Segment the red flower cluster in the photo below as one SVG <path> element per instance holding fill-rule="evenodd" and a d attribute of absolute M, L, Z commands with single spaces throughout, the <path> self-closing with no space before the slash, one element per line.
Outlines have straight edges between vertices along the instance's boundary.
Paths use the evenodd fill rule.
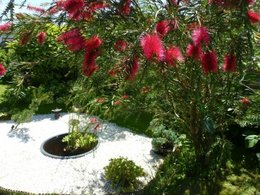
<path fill-rule="evenodd" d="M 0 77 L 4 75 L 5 75 L 6 71 L 6 69 L 0 62 Z"/>
<path fill-rule="evenodd" d="M 208 52 L 203 54 L 201 58 L 201 61 L 204 73 L 207 74 L 210 72 L 216 73 L 218 71 L 217 56 L 215 52 L 214 51 L 210 51 Z"/>
<path fill-rule="evenodd" d="M 173 66 L 174 67 L 176 67 L 176 61 L 178 61 L 183 62 L 184 60 L 184 58 L 181 52 L 180 48 L 174 46 L 169 48 L 165 51 L 165 59 L 166 63 Z"/>
<path fill-rule="evenodd" d="M 82 67 L 83 76 L 84 75 L 88 77 L 92 77 L 91 76 L 96 70 L 98 70 L 99 67 L 97 66 L 95 60 L 96 62 L 96 59 L 99 55 L 99 53 L 95 52 L 85 52 L 84 59 Z"/>
<path fill-rule="evenodd" d="M 124 99 L 129 99 L 129 96 L 127 95 L 122 95 L 121 98 Z"/>
<path fill-rule="evenodd" d="M 127 67 L 128 72 L 127 70 L 128 76 L 125 78 L 128 80 L 133 80 L 137 73 L 140 67 L 139 61 L 138 57 L 134 57 L 134 58 L 129 65 L 128 69 Z"/>
<path fill-rule="evenodd" d="M 123 0 L 120 2 L 121 6 L 118 10 L 120 14 L 125 15 L 129 15 L 131 10 L 130 7 L 131 4 L 131 0 Z"/>
<path fill-rule="evenodd" d="M 96 35 L 92 36 L 94 37 L 89 38 L 86 42 L 86 50 L 90 52 L 91 52 L 98 48 L 102 45 L 102 40 Z"/>
<path fill-rule="evenodd" d="M 84 59 L 82 67 L 83 76 L 84 75 L 88 77 L 92 77 L 90 76 L 99 68 L 96 63 L 96 60 L 100 53 L 98 50 L 99 48 L 102 44 L 102 40 L 96 35 L 94 35 L 94 36 L 90 38 L 86 41 L 86 45 Z"/>
<path fill-rule="evenodd" d="M 223 67 L 222 67 L 224 72 L 230 72 L 235 71 L 237 66 L 236 63 L 236 59 L 234 55 L 226 55 L 224 58 L 224 60 Z"/>
<path fill-rule="evenodd" d="M 194 45 L 197 46 L 204 42 L 207 45 L 209 42 L 209 33 L 207 28 L 205 27 L 201 27 L 194 29 L 192 35 L 192 40 Z"/>
<path fill-rule="evenodd" d="M 188 45 L 186 50 L 186 54 L 188 57 L 192 57 L 195 59 L 200 61 L 202 66 L 203 71 L 206 75 L 207 74 L 211 72 L 216 73 L 218 70 L 217 56 L 215 52 L 213 51 L 209 51 L 205 53 L 202 52 L 202 49 L 201 44 L 203 43 L 206 45 L 208 45 L 210 38 L 209 33 L 207 28 L 202 26 L 203 27 L 198 27 L 193 30 L 192 35 L 192 43 Z"/>
<path fill-rule="evenodd" d="M 160 34 L 162 37 L 166 36 L 169 32 L 170 30 L 178 28 L 177 27 L 177 20 L 164 20 L 160 21 L 157 23 L 155 29 L 156 27 L 156 32 Z"/>
<path fill-rule="evenodd" d="M 160 34 L 162 36 L 163 36 L 167 35 L 170 30 L 170 26 L 169 21 L 165 20 L 163 20 L 161 21 L 156 24 L 156 32 Z"/>
<path fill-rule="evenodd" d="M 59 2 L 61 5 L 71 16 L 76 15 L 77 15 L 77 12 L 81 11 L 83 8 L 84 4 L 84 0 L 67 0 L 63 2 Z"/>
<path fill-rule="evenodd" d="M 92 117 L 88 120 L 90 120 L 90 123 L 94 124 L 98 123 L 98 120 L 94 117 Z"/>
<path fill-rule="evenodd" d="M 186 54 L 188 57 L 192 57 L 197 60 L 200 60 L 201 58 L 202 53 L 202 49 L 200 45 L 196 46 L 192 43 L 188 45 L 186 50 Z"/>
<path fill-rule="evenodd" d="M 256 23 L 260 22 L 260 12 L 258 13 L 255 12 L 251 10 L 248 10 L 247 14 L 249 19 L 252 23 Z"/>
<path fill-rule="evenodd" d="M 121 52 L 125 51 L 127 46 L 127 42 L 123 40 L 119 40 L 115 43 L 114 48 L 115 50 Z"/>
<path fill-rule="evenodd" d="M 67 0 L 65 1 L 59 1 L 56 3 L 57 7 L 59 7 L 67 11 L 70 19 L 75 20 L 80 20 L 82 19 L 87 20 L 91 19 L 93 14 L 96 10 L 103 9 L 110 6 L 109 5 L 109 4 L 102 0 L 100 1 L 96 1 L 85 3 L 84 0 Z"/>
<path fill-rule="evenodd" d="M 140 43 L 144 53 L 144 55 L 147 59 L 148 60 L 152 60 L 153 56 L 155 55 L 158 61 L 162 61 L 164 58 L 164 47 L 162 42 L 159 36 L 155 33 L 151 34 L 147 34 L 143 36 L 142 37 Z"/>
<path fill-rule="evenodd" d="M 229 8 L 233 8 L 233 7 L 235 8 L 241 5 L 241 3 L 252 4 L 254 3 L 254 0 L 245 0 L 241 1 L 233 0 L 208 0 L 209 5 L 210 4 L 214 4 L 220 7 Z"/>
<path fill-rule="evenodd" d="M 106 99 L 102 97 L 101 98 L 97 98 L 96 101 L 96 103 L 102 103 L 106 101 Z"/>
<path fill-rule="evenodd" d="M 195 28 L 192 33 L 192 40 L 193 42 L 187 46 L 186 53 L 188 57 L 192 57 L 198 60 L 200 60 L 201 56 L 202 56 L 202 52 L 201 45 L 203 43 L 207 45 L 209 42 L 209 38 L 210 40 L 208 29 L 205 27 L 197 27 L 199 28 Z"/>
<path fill-rule="evenodd" d="M 240 102 L 245 105 L 247 106 L 250 105 L 250 100 L 247 98 L 245 97 L 241 99 Z"/>
<path fill-rule="evenodd" d="M 29 10 L 37 12 L 42 14 L 46 11 L 42 8 L 29 5 L 27 7 L 28 11 Z"/>
<path fill-rule="evenodd" d="M 6 23 L 5 23 L 1 25 L 0 26 L 0 32 L 8 32 L 10 29 L 12 25 L 12 23 L 8 22 Z"/>
<path fill-rule="evenodd" d="M 44 32 L 39 32 L 37 35 L 37 40 L 39 44 L 44 44 L 46 37 L 46 33 Z"/>
<path fill-rule="evenodd" d="M 120 100 L 116 100 L 113 104 L 115 106 L 117 106 L 122 103 L 121 102 Z"/>
<path fill-rule="evenodd" d="M 174 5 L 178 5 L 177 2 L 177 0 L 171 0 L 170 2 Z"/>
<path fill-rule="evenodd" d="M 58 41 L 63 43 L 69 47 L 67 48 L 71 51 L 78 51 L 84 49 L 86 45 L 86 41 L 84 37 L 82 37 L 82 36 L 79 29 L 77 28 L 70 30 L 61 34 L 57 39 Z"/>
<path fill-rule="evenodd" d="M 88 7 L 90 7 L 88 9 L 92 12 L 94 12 L 99 9 L 103 9 L 109 7 L 109 4 L 105 3 L 107 2 L 102 1 L 100 2 L 91 2 Z"/>

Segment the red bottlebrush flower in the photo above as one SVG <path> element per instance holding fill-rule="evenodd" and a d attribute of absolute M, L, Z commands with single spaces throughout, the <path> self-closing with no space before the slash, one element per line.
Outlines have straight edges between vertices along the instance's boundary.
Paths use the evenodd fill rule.
<path fill-rule="evenodd" d="M 250 105 L 250 100 L 247 98 L 245 97 L 241 99 L 240 102 L 246 106 Z"/>
<path fill-rule="evenodd" d="M 260 13 L 257 13 L 251 10 L 248 10 L 247 14 L 249 19 L 252 23 L 255 23 L 260 22 Z"/>
<path fill-rule="evenodd" d="M 96 101 L 96 103 L 102 103 L 106 101 L 106 99 L 104 98 L 97 98 Z"/>
<path fill-rule="evenodd" d="M 93 117 L 89 119 L 90 121 L 90 123 L 94 124 L 98 123 L 97 119 L 94 117 Z"/>
<path fill-rule="evenodd" d="M 197 60 L 200 60 L 202 54 L 202 50 L 200 45 L 196 46 L 193 45 L 195 44 L 189 44 L 187 47 L 186 51 L 186 55 L 189 57 L 192 57 Z"/>
<path fill-rule="evenodd" d="M 109 7 L 109 6 L 106 2 L 102 1 L 100 2 L 91 2 L 88 7 L 90 8 L 88 9 L 92 12 L 94 12 L 99 9 L 103 9 Z"/>
<path fill-rule="evenodd" d="M 120 14 L 125 15 L 129 15 L 131 10 L 130 8 L 131 2 L 131 0 L 122 0 L 121 2 L 121 6 L 118 11 L 119 11 Z"/>
<path fill-rule="evenodd" d="M 85 10 L 81 13 L 81 17 L 83 20 L 87 20 L 87 21 L 91 19 L 92 19 L 92 14 L 89 10 Z"/>
<path fill-rule="evenodd" d="M 159 21 L 156 25 L 156 32 L 160 34 L 162 37 L 166 36 L 169 32 L 169 31 L 173 29 L 177 29 L 178 24 L 177 20 L 161 20 L 163 21 Z"/>
<path fill-rule="evenodd" d="M 65 0 L 57 0 L 56 2 L 56 6 L 59 8 L 63 8 L 64 7 L 63 3 L 64 5 Z"/>
<path fill-rule="evenodd" d="M 0 62 L 0 77 L 6 74 L 6 69 Z"/>
<path fill-rule="evenodd" d="M 114 106 L 118 106 L 121 102 L 120 100 L 116 100 L 113 104 Z"/>
<path fill-rule="evenodd" d="M 44 32 L 39 32 L 37 35 L 37 40 L 39 44 L 43 44 L 45 41 L 46 37 L 46 33 Z"/>
<path fill-rule="evenodd" d="M 209 36 L 208 29 L 205 27 L 200 27 L 198 28 L 193 30 L 192 37 L 193 42 L 195 46 L 197 46 L 201 44 L 203 41 L 206 44 L 208 44 L 209 40 Z"/>
<path fill-rule="evenodd" d="M 92 51 L 98 48 L 102 45 L 102 41 L 97 35 L 93 35 L 95 36 L 89 38 L 86 42 L 86 48 L 88 51 Z"/>
<path fill-rule="evenodd" d="M 156 56 L 158 61 L 162 61 L 164 58 L 164 47 L 162 42 L 160 38 L 157 34 L 153 33 L 155 34 L 147 34 L 142 37 L 140 43 L 144 53 L 144 56 L 149 60 L 151 60 L 154 55 Z"/>
<path fill-rule="evenodd" d="M 78 21 L 82 19 L 82 10 L 78 10 L 76 11 L 68 14 L 68 15 L 71 20 Z"/>
<path fill-rule="evenodd" d="M 56 39 L 61 42 L 62 42 L 66 45 L 67 45 L 69 50 L 74 51 L 78 51 L 84 49 L 86 45 L 86 41 L 84 37 L 81 36 L 80 31 L 78 28 L 76 28 L 63 33 Z"/>
<path fill-rule="evenodd" d="M 83 9 L 84 5 L 84 0 L 67 0 L 61 3 L 61 4 L 64 9 L 69 13 L 72 14 L 78 11 Z"/>
<path fill-rule="evenodd" d="M 123 99 L 128 99 L 130 97 L 128 95 L 124 95 L 120 97 Z"/>
<path fill-rule="evenodd" d="M 129 68 L 126 68 L 129 70 L 128 75 L 126 79 L 129 80 L 133 80 L 135 77 L 140 67 L 139 60 L 136 56 L 131 63 Z"/>
<path fill-rule="evenodd" d="M 100 55 L 99 54 L 98 52 L 87 52 L 86 50 L 84 57 L 83 66 L 82 64 L 82 69 L 83 75 L 88 76 L 86 77 L 91 77 L 92 74 L 97 70 L 98 70 L 99 67 L 98 67 L 95 62 L 96 58 Z"/>
<path fill-rule="evenodd" d="M 127 44 L 127 42 L 123 40 L 119 40 L 115 43 L 114 48 L 117 52 L 118 51 L 122 52 L 126 50 Z"/>
<path fill-rule="evenodd" d="M 60 11 L 58 7 L 59 6 L 54 6 L 48 10 L 48 14 L 52 15 L 55 14 Z"/>
<path fill-rule="evenodd" d="M 178 61 L 183 62 L 184 60 L 184 58 L 182 54 L 180 49 L 177 47 L 170 47 L 170 48 L 166 50 L 165 55 L 165 59 L 166 63 L 175 67 L 176 65 L 176 61 Z"/>
<path fill-rule="evenodd" d="M 12 23 L 8 22 L 6 23 L 5 23 L 1 25 L 0 26 L 0 32 L 8 32 L 10 29 L 12 25 Z"/>
<path fill-rule="evenodd" d="M 247 106 L 250 105 L 250 100 L 247 98 L 245 97 L 240 100 L 240 101 L 242 104 Z"/>
<path fill-rule="evenodd" d="M 215 52 L 213 51 L 209 51 L 211 52 L 208 52 L 202 55 L 201 61 L 204 73 L 207 74 L 210 72 L 213 72 L 214 73 L 218 71 L 217 56 Z"/>
<path fill-rule="evenodd" d="M 231 72 L 236 71 L 237 66 L 236 63 L 236 57 L 233 55 L 227 55 L 224 57 L 223 70 L 225 72 Z"/>
<path fill-rule="evenodd" d="M 28 11 L 29 10 L 37 12 L 42 14 L 43 13 L 46 11 L 42 8 L 29 5 L 27 7 Z"/>
<path fill-rule="evenodd" d="M 177 0 L 171 0 L 171 3 L 174 5 L 178 5 L 177 2 Z"/>
<path fill-rule="evenodd" d="M 159 21 L 156 25 L 156 32 L 160 34 L 160 35 L 164 37 L 165 36 L 169 33 L 170 29 L 170 22 L 167 20 L 161 20 L 163 21 Z"/>
<path fill-rule="evenodd" d="M 97 133 L 97 131 L 100 126 L 100 124 L 98 122 L 93 129 L 94 133 Z"/>
<path fill-rule="evenodd" d="M 253 0 L 243 0 L 248 4 L 254 4 L 256 2 Z"/>
<path fill-rule="evenodd" d="M 241 3 L 239 0 L 239 2 L 236 0 L 208 0 L 209 5 L 210 4 L 214 4 L 220 7 L 228 8 L 232 8 L 237 7 L 242 4 L 239 3 Z M 245 2 L 243 3 L 250 4 L 254 4 L 254 0 L 242 0 Z"/>

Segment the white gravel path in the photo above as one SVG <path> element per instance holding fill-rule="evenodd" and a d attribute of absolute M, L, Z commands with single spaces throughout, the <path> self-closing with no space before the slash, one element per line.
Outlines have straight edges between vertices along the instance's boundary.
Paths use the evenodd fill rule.
<path fill-rule="evenodd" d="M 11 127 L 14 123 L 11 121 L 4 121 L 0 122 L 0 186 L 7 189 L 37 193 L 79 194 L 96 194 L 98 195 L 105 194 L 110 191 L 108 183 L 104 179 L 104 173 L 103 168 L 109 163 L 109 159 L 121 156 L 126 157 L 132 160 L 138 165 L 142 166 L 148 176 L 142 180 L 146 183 L 154 177 L 158 166 L 162 160 L 151 152 L 151 139 L 144 136 L 137 135 L 132 133 L 127 129 L 119 127 L 114 124 L 102 122 L 101 129 L 99 132 L 99 145 L 95 151 L 82 157 L 74 159 L 56 159 L 45 156 L 40 151 L 41 144 L 47 139 L 59 134 L 68 132 L 68 121 L 72 118 L 73 114 L 67 114 L 63 113 L 61 118 L 54 120 L 52 115 L 38 115 L 34 117 L 32 122 L 21 124 L 17 131 L 10 132 Z"/>

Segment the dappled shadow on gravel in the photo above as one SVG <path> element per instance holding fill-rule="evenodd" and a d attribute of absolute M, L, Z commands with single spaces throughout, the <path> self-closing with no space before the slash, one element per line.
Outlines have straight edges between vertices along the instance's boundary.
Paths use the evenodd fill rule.
<path fill-rule="evenodd" d="M 7 135 L 8 135 L 8 137 L 20 139 L 20 141 L 26 143 L 33 138 L 30 137 L 30 136 L 28 132 L 30 130 L 27 128 L 19 128 L 11 130 L 10 130 Z"/>
<path fill-rule="evenodd" d="M 100 140 L 109 141 L 118 141 L 125 140 L 126 138 L 126 134 L 127 132 L 122 128 L 120 128 L 114 125 L 108 124 L 102 124 L 102 130 L 98 132 L 98 136 Z"/>

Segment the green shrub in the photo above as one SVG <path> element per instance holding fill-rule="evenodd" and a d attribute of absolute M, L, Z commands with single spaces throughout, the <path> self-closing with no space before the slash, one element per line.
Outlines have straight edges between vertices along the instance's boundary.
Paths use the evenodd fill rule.
<path fill-rule="evenodd" d="M 69 122 L 69 134 L 63 138 L 63 142 L 67 143 L 66 151 L 74 151 L 79 149 L 83 149 L 90 150 L 97 144 L 98 140 L 96 135 L 90 132 L 90 124 L 85 125 L 83 131 L 81 131 L 80 124 L 80 120 L 72 118 Z"/>
<path fill-rule="evenodd" d="M 121 192 L 125 192 L 134 191 L 134 190 L 139 188 L 140 187 L 140 183 L 137 178 L 143 176 L 145 176 L 145 173 L 142 167 L 136 165 L 133 161 L 123 157 L 119 157 L 119 158 L 110 159 L 110 161 L 109 165 L 104 168 L 105 172 L 105 178 L 110 182 L 111 182 L 113 188 L 118 191 Z"/>

